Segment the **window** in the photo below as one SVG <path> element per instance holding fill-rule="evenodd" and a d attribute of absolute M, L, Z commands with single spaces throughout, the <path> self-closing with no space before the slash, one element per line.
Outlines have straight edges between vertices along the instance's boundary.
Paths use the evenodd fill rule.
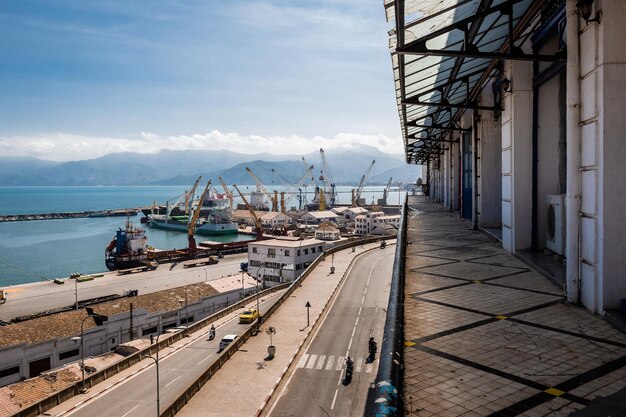
<path fill-rule="evenodd" d="M 304 249 L 304 255 L 308 255 L 308 249 Z"/>
<path fill-rule="evenodd" d="M 318 245 L 318 251 L 321 252 L 323 251 L 321 244 L 319 247 Z"/>
<path fill-rule="evenodd" d="M 286 249 L 284 251 L 284 255 L 286 256 L 290 256 L 290 250 Z"/>
<path fill-rule="evenodd" d="M 59 359 L 60 361 L 74 357 L 79 355 L 79 353 L 80 353 L 78 348 L 75 349 L 63 352 L 62 351 L 59 355 Z"/>
<path fill-rule="evenodd" d="M 249 263 L 249 265 L 253 267 L 257 267 L 261 266 L 261 262 L 258 260 L 250 260 Z"/>
<path fill-rule="evenodd" d="M 18 366 L 13 366 L 15 367 L 8 368 L 1 370 L 0 371 L 0 378 L 6 377 L 11 375 L 18 374 L 20 371 L 20 367 Z"/>
<path fill-rule="evenodd" d="M 157 333 L 157 326 L 149 328 L 143 329 L 142 330 L 142 335 L 147 335 Z"/>
<path fill-rule="evenodd" d="M 272 248 L 268 248 L 267 256 L 270 257 L 275 257 L 276 255 L 276 249 Z"/>
<path fill-rule="evenodd" d="M 252 253 L 256 254 L 257 252 L 258 254 L 257 248 L 258 247 L 252 247 Z"/>
<path fill-rule="evenodd" d="M 297 256 L 300 256 L 301 255 L 301 251 L 299 248 L 296 253 Z"/>
<path fill-rule="evenodd" d="M 313 247 L 312 246 L 311 251 L 312 254 L 315 253 L 315 247 Z"/>

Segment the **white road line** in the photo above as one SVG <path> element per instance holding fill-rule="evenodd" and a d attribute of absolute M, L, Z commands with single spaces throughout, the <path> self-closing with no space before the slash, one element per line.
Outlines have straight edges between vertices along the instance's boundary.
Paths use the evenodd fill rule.
<path fill-rule="evenodd" d="M 323 369 L 326 357 L 326 355 L 320 355 L 318 361 L 317 365 L 315 369 L 319 370 Z"/>
<path fill-rule="evenodd" d="M 307 369 L 313 369 L 317 359 L 317 354 L 314 354 L 310 355 L 310 358 L 306 366 Z"/>
<path fill-rule="evenodd" d="M 337 362 L 335 370 L 341 370 L 343 368 L 343 364 L 345 360 L 345 357 L 341 356 L 340 355 L 337 359 Z"/>
<path fill-rule="evenodd" d="M 359 317 L 357 316 L 355 323 L 355 328 L 357 326 L 359 321 Z"/>
<path fill-rule="evenodd" d="M 326 366 L 326 370 L 332 370 L 334 362 L 335 357 L 333 356 L 335 355 L 330 355 L 328 358 L 328 360 Z"/>
<path fill-rule="evenodd" d="M 136 405 L 136 406 L 126 413 L 121 416 L 122 417 L 126 417 L 128 415 L 140 406 L 141 405 Z"/>
<path fill-rule="evenodd" d="M 362 306 L 360 306 L 358 312 L 358 316 L 360 316 L 362 310 Z"/>
<path fill-rule="evenodd" d="M 363 295 L 361 303 L 362 305 L 364 303 L 365 295 Z"/>
<path fill-rule="evenodd" d="M 356 323 L 354 328 L 353 326 L 353 332 L 352 330 L 351 338 L 353 338 L 356 330 Z"/>
<path fill-rule="evenodd" d="M 305 353 L 306 354 L 303 354 L 296 366 L 296 369 L 304 367 L 309 357 L 309 354 Z"/>
<path fill-rule="evenodd" d="M 211 358 L 214 355 L 212 354 L 208 356 L 204 359 L 197 363 L 200 364 Z"/>
<path fill-rule="evenodd" d="M 334 407 L 336 400 L 338 392 L 338 389 L 336 389 L 331 405 L 331 410 L 335 408 Z"/>
<path fill-rule="evenodd" d="M 167 387 L 172 384 L 176 381 L 182 377 L 182 375 L 179 376 L 164 386 Z"/>
<path fill-rule="evenodd" d="M 360 359 L 355 361 L 355 372 L 361 372 L 363 362 L 362 359 Z"/>

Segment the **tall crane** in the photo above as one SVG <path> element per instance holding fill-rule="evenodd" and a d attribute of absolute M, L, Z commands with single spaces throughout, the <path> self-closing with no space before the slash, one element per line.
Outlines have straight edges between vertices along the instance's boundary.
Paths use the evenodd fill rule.
<path fill-rule="evenodd" d="M 199 203 L 194 211 L 193 216 L 189 219 L 188 226 L 188 234 L 189 254 L 192 255 L 197 251 L 197 248 L 194 236 L 196 225 L 202 209 L 202 206 L 208 191 L 211 184 L 211 180 L 209 180 L 201 196 Z"/>
<path fill-rule="evenodd" d="M 233 207 L 233 198 L 234 200 L 233 192 L 230 190 L 229 190 L 227 186 L 223 180 L 221 176 L 219 176 L 218 179 L 220 182 L 225 192 L 225 193 L 229 199 L 230 203 L 230 208 L 232 211 Z"/>
<path fill-rule="evenodd" d="M 353 199 L 352 203 L 353 207 L 356 207 L 360 198 L 366 181 L 370 174 L 371 170 L 375 163 L 374 159 L 361 178 L 360 182 Z"/>
<path fill-rule="evenodd" d="M 312 183 L 317 187 L 314 174 L 313 175 L 312 171 L 314 167 L 311 163 L 310 167 L 303 155 L 302 160 L 306 177 L 302 185 L 304 189 L 304 198 L 300 201 L 301 207 L 306 206 L 307 202 L 306 197 L 307 199 L 307 186 Z M 316 201 L 319 199 L 318 193 L 316 192 L 313 200 Z"/>
<path fill-rule="evenodd" d="M 237 191 L 242 199 L 245 205 L 248 209 L 252 215 L 253 218 L 255 222 L 256 232 L 256 239 L 258 240 L 262 240 L 263 238 L 263 234 L 262 223 L 258 216 L 256 214 L 254 210 L 248 202 L 244 195 L 241 192 L 236 185 L 237 184 L 233 184 L 233 186 Z"/>
<path fill-rule="evenodd" d="M 323 206 L 334 207 L 336 198 L 335 186 L 326 157 L 324 151 L 321 147 L 320 150 L 320 154 L 322 165 L 319 180 L 323 182 L 324 186 L 324 192 L 328 197 L 328 205 L 324 204 Z"/>
<path fill-rule="evenodd" d="M 390 177 L 388 182 L 383 192 L 383 194 L 382 205 L 385 206 L 387 205 L 387 201 L 389 194 L 390 189 L 392 181 L 392 178 Z"/>
<path fill-rule="evenodd" d="M 274 212 L 278 211 L 277 209 L 278 205 L 275 197 L 270 192 L 263 184 L 259 179 L 252 171 L 249 167 L 246 167 L 246 170 L 255 182 L 257 186 L 257 188 L 270 198 L 271 204 L 272 202 L 272 207 L 271 211 Z"/>
<path fill-rule="evenodd" d="M 193 197 L 195 193 L 195 191 L 202 177 L 203 176 L 199 176 L 195 182 L 192 188 L 188 193 L 186 191 L 185 196 L 185 213 L 189 213 L 190 207 L 189 205 L 190 199 L 193 203 Z"/>
<path fill-rule="evenodd" d="M 272 171 L 276 179 L 285 187 L 287 196 L 284 203 L 286 206 L 292 198 L 297 194 L 298 188 L 302 186 L 306 187 L 310 181 L 311 171 L 313 168 L 312 164 L 304 173 L 301 177 L 292 184 L 287 180 L 276 170 L 272 168 Z M 302 200 L 301 203 L 300 205 L 302 205 Z"/>

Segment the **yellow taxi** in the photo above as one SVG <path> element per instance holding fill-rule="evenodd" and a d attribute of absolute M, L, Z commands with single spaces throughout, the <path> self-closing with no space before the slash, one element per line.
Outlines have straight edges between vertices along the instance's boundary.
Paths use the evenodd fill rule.
<path fill-rule="evenodd" d="M 257 319 L 259 315 L 258 310 L 254 308 L 250 308 L 245 310 L 240 314 L 239 319 L 239 323 L 250 323 Z"/>

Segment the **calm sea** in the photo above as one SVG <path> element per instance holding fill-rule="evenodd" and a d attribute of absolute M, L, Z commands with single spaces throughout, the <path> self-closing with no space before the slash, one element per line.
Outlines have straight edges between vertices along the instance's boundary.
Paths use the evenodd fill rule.
<path fill-rule="evenodd" d="M 68 276 L 72 272 L 93 273 L 105 271 L 104 250 L 118 228 L 124 226 L 126 217 L 105 217 L 58 220 L 49 220 L 0 223 L 0 287 Z M 113 186 L 109 187 L 0 187 L 0 215 L 99 210 L 150 206 L 154 201 L 162 203 L 179 195 L 186 189 L 182 186 Z M 163 249 L 182 248 L 187 246 L 187 238 L 185 233 L 167 231 L 146 227 L 149 245 Z M 383 187 L 367 187 L 372 191 L 364 192 L 363 196 L 369 204 L 373 198 L 380 198 Z M 338 187 L 340 203 L 350 201 L 349 187 Z M 206 237 L 210 240 L 244 240 L 252 237 L 242 235 L 231 237 Z M 390 194 L 389 204 L 395 204 L 405 195 L 396 191 Z M 139 224 L 140 215 L 130 218 L 134 223 Z M 253 188 L 244 186 L 242 192 Z"/>

